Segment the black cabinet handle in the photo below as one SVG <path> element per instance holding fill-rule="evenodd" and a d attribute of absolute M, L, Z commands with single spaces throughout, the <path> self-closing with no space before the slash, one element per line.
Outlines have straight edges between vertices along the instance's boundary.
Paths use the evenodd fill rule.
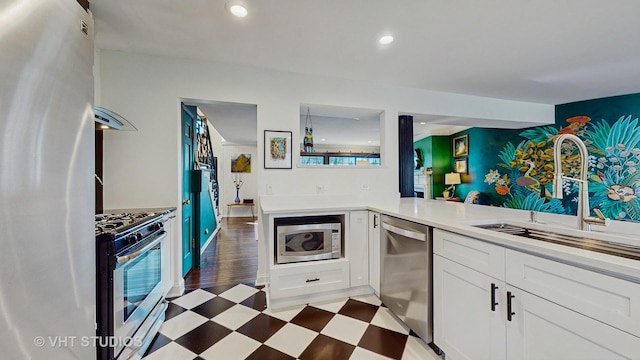
<path fill-rule="evenodd" d="M 374 214 L 374 221 L 373 228 L 377 228 L 378 224 L 377 223 L 377 219 L 378 215 Z"/>
<path fill-rule="evenodd" d="M 319 278 L 315 278 L 313 279 L 308 279 L 307 278 L 306 283 L 315 282 L 320 280 Z"/>
<path fill-rule="evenodd" d="M 510 291 L 507 291 L 507 319 L 508 321 L 512 321 L 512 316 L 516 314 L 512 310 L 512 299 L 515 298 L 515 294 L 514 296 Z"/>
<path fill-rule="evenodd" d="M 496 305 L 498 305 L 498 302 L 496 302 L 496 291 L 498 288 L 499 287 L 495 285 L 497 284 L 491 283 L 491 310 L 494 311 L 496 310 Z"/>

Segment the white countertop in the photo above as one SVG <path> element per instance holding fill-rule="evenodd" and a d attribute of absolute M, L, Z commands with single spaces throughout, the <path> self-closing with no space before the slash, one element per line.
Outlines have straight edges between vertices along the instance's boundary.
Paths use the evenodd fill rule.
<path fill-rule="evenodd" d="M 600 253 L 496 232 L 471 226 L 477 224 L 499 222 L 518 222 L 530 227 L 576 236 L 640 246 L 640 224 L 615 221 L 608 228 L 594 227 L 597 231 L 587 232 L 575 230 L 577 221 L 575 216 L 560 215 L 545 213 L 538 213 L 539 224 L 529 223 L 529 211 L 424 199 L 419 198 L 373 199 L 359 199 L 342 196 L 260 196 L 260 203 L 263 214 L 267 215 L 290 214 L 358 210 L 370 210 L 483 240 L 509 248 L 555 259 L 560 261 L 593 269 L 640 283 L 640 261 Z"/>

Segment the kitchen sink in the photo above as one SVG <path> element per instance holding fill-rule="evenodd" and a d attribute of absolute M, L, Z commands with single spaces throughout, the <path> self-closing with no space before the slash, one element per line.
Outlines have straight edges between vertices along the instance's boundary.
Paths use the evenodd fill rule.
<path fill-rule="evenodd" d="M 537 229 L 527 226 L 504 223 L 492 223 L 490 224 L 484 224 L 472 225 L 476 227 L 506 234 L 514 235 L 530 239 L 548 242 L 582 249 L 621 257 L 636 260 L 640 260 L 640 246 L 619 243 L 585 237 L 564 234 Z"/>

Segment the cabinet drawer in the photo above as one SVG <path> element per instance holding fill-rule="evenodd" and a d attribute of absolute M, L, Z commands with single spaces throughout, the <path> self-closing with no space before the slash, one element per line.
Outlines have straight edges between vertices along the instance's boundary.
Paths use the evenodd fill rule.
<path fill-rule="evenodd" d="M 634 335 L 640 336 L 640 284 L 635 283 L 581 268 L 508 249 L 506 254 L 507 278 L 507 283 L 555 303 Z"/>
<path fill-rule="evenodd" d="M 438 229 L 434 229 L 434 253 L 463 265 L 500 280 L 505 280 L 505 264 L 504 260 L 505 254 L 505 249 L 501 247 L 483 241 Z"/>
<path fill-rule="evenodd" d="M 270 280 L 270 294 L 272 298 L 280 298 L 304 295 L 347 288 L 349 287 L 349 263 L 346 261 L 314 264 L 303 264 L 296 266 L 272 269 Z"/>

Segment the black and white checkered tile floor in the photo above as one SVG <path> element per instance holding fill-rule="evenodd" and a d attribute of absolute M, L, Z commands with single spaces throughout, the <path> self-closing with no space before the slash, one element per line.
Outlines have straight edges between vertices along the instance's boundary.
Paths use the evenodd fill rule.
<path fill-rule="evenodd" d="M 413 335 L 405 325 L 390 314 L 388 309 L 373 295 L 353 298 L 330 303 L 314 304 L 273 312 L 266 307 L 266 294 L 262 289 L 240 284 L 228 286 L 194 290 L 171 300 L 166 315 L 166 320 L 144 357 L 145 360 L 168 359 L 172 360 L 193 359 L 303 359 L 337 360 L 342 359 L 392 359 L 441 360 L 421 339 Z"/>

